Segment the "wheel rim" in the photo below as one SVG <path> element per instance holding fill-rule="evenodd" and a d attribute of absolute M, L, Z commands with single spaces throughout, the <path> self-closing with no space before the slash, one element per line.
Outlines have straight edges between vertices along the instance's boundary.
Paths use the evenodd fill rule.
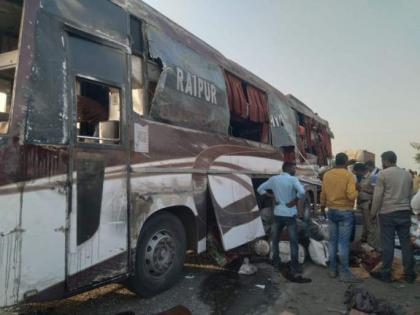
<path fill-rule="evenodd" d="M 164 230 L 162 230 L 154 234 L 150 239 L 146 246 L 145 264 L 148 272 L 149 273 L 154 276 L 160 276 L 166 273 L 171 267 L 175 259 L 175 255 L 176 249 L 175 240 L 171 234 Z"/>

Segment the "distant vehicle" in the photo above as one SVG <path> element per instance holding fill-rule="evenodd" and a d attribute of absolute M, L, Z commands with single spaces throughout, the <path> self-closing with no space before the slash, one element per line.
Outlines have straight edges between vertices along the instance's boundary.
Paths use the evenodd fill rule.
<path fill-rule="evenodd" d="M 255 188 L 260 182 L 280 172 L 283 161 L 296 159 L 308 166 L 301 168 L 301 178 L 307 190 L 309 204 L 317 202 L 319 182 L 311 176 L 311 168 L 326 164 L 331 155 L 330 131 L 327 123 L 294 97 L 285 95 L 221 54 L 142 2 L 133 0 L 1 0 L 0 12 L 0 306 L 59 298 L 77 293 L 114 281 L 127 280 L 132 290 L 147 297 L 169 288 L 179 278 L 187 249 L 200 253 L 206 251 L 207 230 L 217 226 L 224 250 L 228 251 L 264 235 Z"/>

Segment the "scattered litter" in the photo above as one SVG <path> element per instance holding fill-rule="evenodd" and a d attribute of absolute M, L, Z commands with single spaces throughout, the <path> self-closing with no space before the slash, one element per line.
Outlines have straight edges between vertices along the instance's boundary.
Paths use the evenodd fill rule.
<path fill-rule="evenodd" d="M 362 267 L 352 267 L 350 269 L 352 273 L 355 277 L 363 280 L 366 279 L 370 278 L 370 275 L 368 271 Z"/>
<path fill-rule="evenodd" d="M 380 253 L 374 251 L 363 255 L 361 258 L 363 267 L 368 271 L 372 271 L 378 264 L 381 260 L 381 256 Z"/>
<path fill-rule="evenodd" d="M 317 241 L 311 238 L 310 243 L 308 248 L 309 254 L 313 262 L 318 265 L 322 266 L 327 267 L 327 263 L 329 259 L 328 245 L 328 241 Z"/>
<path fill-rule="evenodd" d="M 329 239 L 329 235 L 328 220 L 323 217 L 319 217 L 310 221 L 313 226 L 312 229 L 312 234 L 315 234 L 315 229 L 318 236 L 318 238 L 314 237 L 314 235 L 310 235 L 310 237 L 315 239 L 319 241 L 323 240 L 327 240 Z"/>
<path fill-rule="evenodd" d="M 239 270 L 238 273 L 244 275 L 251 275 L 256 273 L 257 271 L 257 267 L 251 264 L 250 265 L 249 258 L 244 258 L 244 261 Z"/>
<path fill-rule="evenodd" d="M 230 271 L 230 270 L 219 266 L 206 264 L 197 264 L 185 263 L 184 265 L 185 267 L 201 269 L 213 270 L 224 271 Z"/>
<path fill-rule="evenodd" d="M 353 309 L 363 312 L 371 314 L 372 313 L 386 315 L 391 315 L 395 314 L 394 308 L 388 304 L 384 301 L 378 300 L 377 298 L 364 288 L 350 286 L 345 293 L 345 303 L 349 311 Z"/>
<path fill-rule="evenodd" d="M 289 241 L 280 241 L 279 244 L 279 253 L 280 259 L 282 263 L 287 263 L 291 261 L 290 249 L 290 245 Z M 300 264 L 303 264 L 305 260 L 305 250 L 303 246 L 299 244 L 298 256 L 298 260 Z"/>
<path fill-rule="evenodd" d="M 224 266 L 228 263 L 228 261 L 225 254 L 221 249 L 220 242 L 215 233 L 216 232 L 209 232 L 207 236 L 207 243 L 208 251 L 210 255 L 218 265 L 223 267 Z"/>
<path fill-rule="evenodd" d="M 394 258 L 391 268 L 391 276 L 392 280 L 397 281 L 404 281 L 404 268 L 401 259 L 397 258 Z M 376 267 L 371 271 L 375 272 L 379 271 L 382 267 L 382 262 L 379 262 Z M 418 277 L 417 276 L 416 283 L 420 283 L 420 278 Z"/>
<path fill-rule="evenodd" d="M 367 243 L 363 243 L 362 242 L 361 247 L 365 253 L 369 253 L 374 251 L 374 248 Z"/>
<path fill-rule="evenodd" d="M 192 275 L 186 275 L 185 278 L 188 279 L 193 279 L 196 277 Z"/>
<path fill-rule="evenodd" d="M 283 311 L 283 312 L 278 315 L 293 315 L 295 314 L 288 311 Z"/>
<path fill-rule="evenodd" d="M 265 285 L 256 284 L 255 286 L 261 289 L 265 289 Z"/>
<path fill-rule="evenodd" d="M 270 252 L 270 247 L 269 243 L 265 240 L 257 240 L 253 245 L 255 253 L 260 256 L 268 256 Z"/>

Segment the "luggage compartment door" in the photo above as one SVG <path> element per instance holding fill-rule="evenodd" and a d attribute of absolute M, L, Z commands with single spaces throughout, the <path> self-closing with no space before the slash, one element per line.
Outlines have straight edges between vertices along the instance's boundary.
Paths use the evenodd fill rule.
<path fill-rule="evenodd" d="M 259 237 L 264 236 L 265 234 L 257 203 L 251 178 L 247 175 L 230 173 L 232 174 L 220 174 L 208 176 L 210 193 L 215 215 L 220 233 L 223 246 L 225 251 L 232 249 L 254 240 Z"/>

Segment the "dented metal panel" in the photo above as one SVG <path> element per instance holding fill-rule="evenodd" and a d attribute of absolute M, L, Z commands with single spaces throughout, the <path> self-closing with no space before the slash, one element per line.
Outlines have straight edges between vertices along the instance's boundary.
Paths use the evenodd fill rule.
<path fill-rule="evenodd" d="M 119 7 L 109 1 L 95 0 L 88 0 L 74 1 L 70 0 L 54 1 L 40 0 L 39 9 L 35 23 L 33 55 L 33 60 L 30 73 L 28 77 L 29 83 L 25 93 L 27 108 L 25 139 L 27 143 L 38 144 L 69 144 L 68 129 L 69 125 L 70 99 L 67 92 L 73 82 L 67 82 L 68 67 L 66 57 L 66 31 L 68 27 L 108 40 L 129 50 L 128 41 L 128 32 L 127 13 Z M 111 61 L 106 67 L 102 67 L 104 71 L 112 72 L 113 65 Z M 89 51 L 80 50 L 80 61 L 82 65 L 84 58 L 82 54 L 88 54 Z"/>
<path fill-rule="evenodd" d="M 40 6 L 44 11 L 56 16 L 57 19 L 61 20 L 67 24 L 75 27 L 93 35 L 103 37 L 128 46 L 129 42 L 127 37 L 128 31 L 127 15 L 126 11 L 109 1 L 99 0 L 61 0 L 57 1 L 45 0 L 41 0 Z"/>
<path fill-rule="evenodd" d="M 297 124 L 295 112 L 281 99 L 271 93 L 268 96 L 269 112 L 271 127 L 273 146 L 277 147 L 290 146 L 296 146 L 296 136 Z"/>
<path fill-rule="evenodd" d="M 36 144 L 64 144 L 68 143 L 68 112 L 67 89 L 66 74 L 67 68 L 65 56 L 65 49 L 63 39 L 64 34 L 60 29 L 60 23 L 52 16 L 40 11 L 37 17 L 34 37 L 33 58 L 34 58 L 29 76 L 29 83 L 24 94 L 27 107 L 27 111 L 25 135 L 25 139 L 27 143 Z"/>
<path fill-rule="evenodd" d="M 151 108 L 151 115 L 154 119 L 180 126 L 206 131 L 210 131 L 222 134 L 227 134 L 229 125 L 229 112 L 223 73 L 217 65 L 185 46 L 175 41 L 154 27 L 149 27 L 147 32 L 151 57 L 162 61 L 163 70 L 156 89 Z"/>
<path fill-rule="evenodd" d="M 275 95 L 279 98 L 287 101 L 287 96 L 276 88 L 235 62 L 225 57 L 217 50 L 209 45 L 205 42 L 148 5 L 140 0 L 110 0 L 114 3 L 120 6 L 132 14 L 147 22 L 150 25 L 154 26 L 171 38 L 191 49 L 202 56 L 217 64 L 222 68 L 234 74 L 240 78 L 267 93 L 271 93 Z M 289 105 L 298 110 L 304 110 L 305 114 L 316 119 L 323 124 L 327 124 L 327 122 L 317 115 L 309 108 L 305 104 L 305 108 L 295 103 Z"/>

